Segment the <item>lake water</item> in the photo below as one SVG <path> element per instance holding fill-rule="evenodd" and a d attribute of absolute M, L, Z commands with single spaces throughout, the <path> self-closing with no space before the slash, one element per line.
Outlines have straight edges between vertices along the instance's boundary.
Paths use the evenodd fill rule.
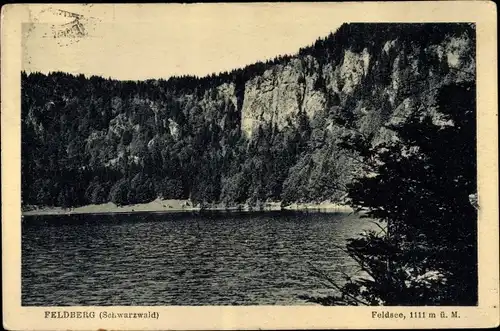
<path fill-rule="evenodd" d="M 91 305 L 107 306 L 172 305 L 301 305 L 306 303 L 297 297 L 302 294 L 323 294 L 332 293 L 310 275 L 308 262 L 330 273 L 333 278 L 342 280 L 341 272 L 351 272 L 353 261 L 336 246 L 345 244 L 345 239 L 354 236 L 364 228 L 372 228 L 369 222 L 354 215 L 325 213 L 275 212 L 257 213 L 210 213 L 202 214 L 180 213 L 161 214 L 155 213 L 131 214 L 24 217 L 22 229 L 22 304 L 30 306 L 68 306 Z"/>

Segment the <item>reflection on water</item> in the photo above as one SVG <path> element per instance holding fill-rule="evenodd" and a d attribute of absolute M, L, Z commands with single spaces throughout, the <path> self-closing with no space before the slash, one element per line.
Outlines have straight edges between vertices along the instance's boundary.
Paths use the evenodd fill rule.
<path fill-rule="evenodd" d="M 51 306 L 99 305 L 103 306 L 128 305 L 294 305 L 305 304 L 297 297 L 301 294 L 328 293 L 317 281 L 309 276 L 308 261 L 340 278 L 342 271 L 348 271 L 353 262 L 337 246 L 369 225 L 364 219 L 338 214 L 320 213 L 266 212 L 268 213 L 192 214 L 183 213 L 162 214 L 148 213 L 124 215 L 89 215 L 24 217 L 22 232 L 22 305 Z"/>

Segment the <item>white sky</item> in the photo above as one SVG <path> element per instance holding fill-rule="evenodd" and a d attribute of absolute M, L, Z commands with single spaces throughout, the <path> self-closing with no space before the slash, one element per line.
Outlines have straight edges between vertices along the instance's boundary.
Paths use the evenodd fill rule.
<path fill-rule="evenodd" d="M 336 30 L 343 23 L 335 12 L 335 6 L 319 3 L 299 4 L 286 3 L 279 5 L 261 4 L 167 5 L 31 5 L 30 15 L 33 25 L 25 25 L 23 36 L 23 70 L 30 71 L 61 71 L 124 79 L 168 78 L 173 75 L 193 74 L 201 76 L 215 72 L 229 70 L 282 54 L 293 54 L 301 47 L 312 44 L 316 39 Z M 53 37 L 54 31 L 62 31 L 61 25 L 72 21 L 72 17 L 63 17 L 58 8 L 81 14 L 90 19 L 82 20 L 89 36 L 76 38 Z"/>

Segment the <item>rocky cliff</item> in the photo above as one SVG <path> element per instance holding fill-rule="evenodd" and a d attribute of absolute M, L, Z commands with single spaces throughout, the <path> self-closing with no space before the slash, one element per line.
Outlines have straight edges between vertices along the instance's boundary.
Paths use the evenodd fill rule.
<path fill-rule="evenodd" d="M 281 129 L 296 117 L 299 112 L 304 112 L 310 118 L 325 109 L 343 112 L 352 112 L 360 116 L 358 125 L 361 129 L 374 130 L 386 120 L 398 121 L 403 120 L 406 114 L 419 105 L 432 103 L 436 88 L 447 83 L 474 79 L 475 73 L 475 64 L 474 57 L 475 37 L 465 32 L 456 34 L 449 34 L 434 43 L 418 44 L 414 41 L 396 37 L 386 41 L 377 48 L 363 47 L 359 52 L 344 48 L 338 61 L 322 64 L 315 58 L 309 55 L 293 57 L 288 63 L 276 65 L 246 82 L 242 113 L 242 128 L 248 136 L 262 123 L 274 123 Z M 375 118 L 382 113 L 388 118 L 382 119 Z M 367 35 L 366 44 L 370 44 L 370 39 Z"/>
<path fill-rule="evenodd" d="M 157 196 L 188 197 L 201 201 L 252 202 L 270 200 L 304 201 L 309 200 L 340 199 L 342 188 L 357 168 L 350 160 L 352 155 L 338 147 L 338 141 L 347 135 L 361 135 L 370 139 L 374 144 L 396 138 L 384 125 L 402 123 L 410 113 L 429 112 L 435 114 L 435 121 L 444 121 L 434 109 L 436 90 L 449 83 L 475 80 L 475 32 L 472 24 L 345 24 L 334 33 L 298 51 L 297 55 L 255 64 L 236 71 L 202 78 L 186 77 L 140 82 L 121 82 L 94 77 L 88 78 L 56 73 L 49 76 L 38 74 L 23 75 L 23 159 L 25 202 L 45 204 L 104 202 L 119 196 L 125 202 L 148 200 Z M 54 173 L 42 167 L 56 168 L 63 177 L 71 173 L 81 175 L 82 187 L 68 187 L 71 181 L 63 178 L 53 184 Z"/>

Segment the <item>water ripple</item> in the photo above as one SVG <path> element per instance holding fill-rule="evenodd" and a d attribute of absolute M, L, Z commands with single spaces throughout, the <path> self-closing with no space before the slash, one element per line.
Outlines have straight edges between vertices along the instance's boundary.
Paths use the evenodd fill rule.
<path fill-rule="evenodd" d="M 298 299 L 299 294 L 328 291 L 309 276 L 307 262 L 312 262 L 340 279 L 342 271 L 347 271 L 353 262 L 337 246 L 370 224 L 353 216 L 330 214 L 256 213 L 250 214 L 200 215 L 170 214 L 98 215 L 29 217 L 23 221 L 22 256 L 22 304 L 42 306 L 105 305 L 258 305 L 262 304 L 291 305 L 306 304 Z"/>

